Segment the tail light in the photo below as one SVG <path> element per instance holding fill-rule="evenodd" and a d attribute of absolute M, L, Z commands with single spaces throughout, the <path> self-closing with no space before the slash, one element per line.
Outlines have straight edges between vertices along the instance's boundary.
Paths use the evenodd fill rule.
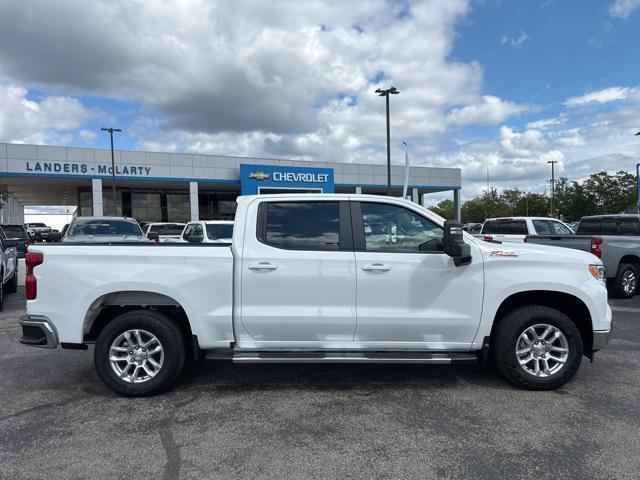
<path fill-rule="evenodd" d="M 523 243 L 528 243 L 528 237 L 524 237 L 523 241 L 525 242 Z"/>
<path fill-rule="evenodd" d="M 25 283 L 25 295 L 27 300 L 34 300 L 37 295 L 37 278 L 32 274 L 35 267 L 43 263 L 43 254 L 38 252 L 28 252 L 25 257 L 26 272 Z"/>
<path fill-rule="evenodd" d="M 493 237 L 491 236 L 485 235 L 483 238 L 484 241 L 493 241 Z"/>
<path fill-rule="evenodd" d="M 598 238 L 592 238 L 591 241 L 591 253 L 600 258 L 602 257 L 602 252 L 599 246 L 603 243 L 602 239 Z"/>

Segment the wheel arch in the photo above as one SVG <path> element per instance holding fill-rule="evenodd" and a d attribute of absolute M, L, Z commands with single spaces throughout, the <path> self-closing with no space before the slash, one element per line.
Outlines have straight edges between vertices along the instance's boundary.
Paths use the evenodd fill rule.
<path fill-rule="evenodd" d="M 617 273 L 617 269 L 619 268 L 620 264 L 625 263 L 632 264 L 640 273 L 640 257 L 637 256 L 632 254 L 628 254 L 621 257 L 618 263 L 618 266 L 615 273 Z"/>
<path fill-rule="evenodd" d="M 181 304 L 169 295 L 152 291 L 130 290 L 122 290 L 103 294 L 92 302 L 85 315 L 83 322 L 82 337 L 83 343 L 94 343 L 100 333 L 108 323 L 117 317 L 127 312 L 141 309 L 157 311 L 164 314 L 173 320 L 180 328 L 187 343 L 191 344 L 193 336 L 189 316 Z"/>
<path fill-rule="evenodd" d="M 542 290 L 529 290 L 515 293 L 504 299 L 497 310 L 491 330 L 491 336 L 493 336 L 496 328 L 505 317 L 509 313 L 523 306 L 536 305 L 546 306 L 557 310 L 569 317 L 579 330 L 582 338 L 585 356 L 591 359 L 593 342 L 593 325 L 590 311 L 586 304 L 578 297 L 569 293 L 556 291 Z"/>

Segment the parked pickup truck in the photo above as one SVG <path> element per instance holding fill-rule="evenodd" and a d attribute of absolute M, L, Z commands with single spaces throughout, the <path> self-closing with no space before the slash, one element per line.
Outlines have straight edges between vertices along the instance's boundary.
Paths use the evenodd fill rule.
<path fill-rule="evenodd" d="M 640 270 L 640 215 L 632 214 L 624 215 L 604 215 L 583 217 L 578 226 L 576 235 L 568 236 L 535 236 L 527 237 L 526 242 L 531 243 L 550 245 L 586 251 L 591 253 L 602 259 L 607 271 L 608 282 L 614 295 L 621 298 L 631 298 L 637 293 Z"/>
<path fill-rule="evenodd" d="M 217 243 L 79 244 L 35 245 L 28 250 L 25 286 L 28 314 L 21 318 L 23 344 L 52 348 L 84 349 L 95 342 L 94 359 L 99 378 L 114 391 L 130 396 L 155 394 L 169 388 L 178 377 L 188 357 L 228 360 L 237 363 L 403 363 L 444 364 L 492 359 L 506 379 L 525 389 L 550 389 L 560 387 L 577 373 L 583 355 L 590 357 L 606 343 L 612 325 L 601 260 L 588 253 L 526 244 L 509 246 L 483 241 L 463 232 L 460 223 L 447 221 L 413 202 L 389 197 L 341 194 L 290 194 L 239 197 L 231 246 Z"/>
<path fill-rule="evenodd" d="M 574 233 L 567 225 L 556 219 L 544 217 L 503 217 L 499 218 L 492 218 L 486 219 L 478 236 L 486 240 L 494 240 L 504 242 L 524 242 L 526 235 L 571 235 Z"/>

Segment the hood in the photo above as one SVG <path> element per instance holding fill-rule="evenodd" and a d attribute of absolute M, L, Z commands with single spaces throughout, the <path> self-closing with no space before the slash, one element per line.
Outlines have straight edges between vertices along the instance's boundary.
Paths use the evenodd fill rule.
<path fill-rule="evenodd" d="M 474 241 L 481 249 L 487 261 L 494 259 L 499 260 L 509 258 L 514 260 L 537 261 L 556 264 L 602 264 L 602 260 L 589 252 L 568 248 L 537 244 L 510 242 L 494 243 L 475 238 Z"/>

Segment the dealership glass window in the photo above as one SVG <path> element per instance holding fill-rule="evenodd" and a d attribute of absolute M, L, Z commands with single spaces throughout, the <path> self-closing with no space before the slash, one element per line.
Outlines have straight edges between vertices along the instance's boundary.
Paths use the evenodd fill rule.
<path fill-rule="evenodd" d="M 79 216 L 93 216 L 92 191 L 81 191 L 79 195 Z"/>
<path fill-rule="evenodd" d="M 161 201 L 161 195 L 158 193 L 133 192 L 131 197 L 132 211 L 132 216 L 139 221 L 150 222 L 162 222 Z"/>
<path fill-rule="evenodd" d="M 443 252 L 443 230 L 439 226 L 422 216 L 406 208 L 394 205 L 374 203 L 361 203 L 362 220 L 364 225 L 364 231 L 366 250 L 371 251 L 404 252 Z"/>
<path fill-rule="evenodd" d="M 103 199 L 103 216 L 123 216 L 122 205 L 122 197 L 121 192 L 116 191 L 116 200 L 115 209 L 114 211 L 113 194 L 111 189 L 107 190 L 103 189 L 102 195 Z"/>
<path fill-rule="evenodd" d="M 189 195 L 183 194 L 166 194 L 167 204 L 167 221 L 174 222 L 185 222 L 190 220 L 190 200 Z"/>
<path fill-rule="evenodd" d="M 283 202 L 281 203 L 267 203 L 264 233 L 262 240 L 269 245 L 279 248 L 303 250 L 338 250 L 340 237 L 339 206 L 339 202 Z"/>

